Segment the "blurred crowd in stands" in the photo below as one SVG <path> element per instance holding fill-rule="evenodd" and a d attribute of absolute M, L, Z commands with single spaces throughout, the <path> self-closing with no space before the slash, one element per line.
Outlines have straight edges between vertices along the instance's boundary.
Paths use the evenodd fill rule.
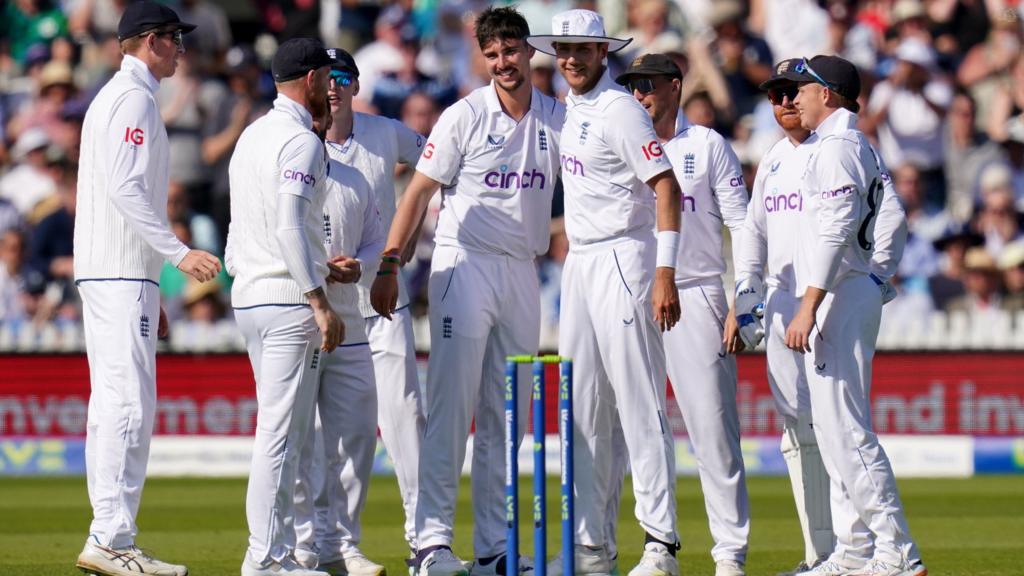
<path fill-rule="evenodd" d="M 1024 64 L 1024 2 L 1018 0 L 524 0 L 516 3 L 536 33 L 549 33 L 551 15 L 576 6 L 599 10 L 611 35 L 634 38 L 628 47 L 609 59 L 613 74 L 635 57 L 646 52 L 670 53 L 685 72 L 683 109 L 691 122 L 716 128 L 732 142 L 751 183 L 762 153 L 781 136 L 765 95 L 757 89 L 778 59 L 836 52 L 858 65 L 864 78 L 859 127 L 876 142 L 907 212 L 910 235 L 897 279 L 900 296 L 884 308 L 883 333 L 960 329 L 960 325 L 1005 326 L 1024 343 Z M 395 117 L 426 136 L 443 108 L 488 80 L 472 31 L 473 16 L 486 3 L 475 0 L 177 0 L 169 3 L 198 31 L 185 36 L 186 52 L 176 75 L 164 81 L 157 96 L 171 144 L 169 218 L 178 236 L 189 245 L 222 255 L 229 214 L 227 164 L 242 129 L 269 109 L 275 93 L 268 64 L 279 42 L 294 35 L 315 36 L 354 53 L 360 72 L 356 110 Z M 72 276 L 72 236 L 75 214 L 78 144 L 82 122 L 92 97 L 121 65 L 115 28 L 127 0 L 0 0 L 0 349 L 80 349 L 80 307 Z M 233 341 L 228 276 L 197 286 L 167 264 L 159 286 L 174 329 L 172 349 L 189 349 L 196 340 Z M 543 286 L 545 331 L 557 330 L 558 284 L 568 245 L 556 217 L 549 254 L 538 264 Z M 407 268 L 421 314 L 432 241 L 429 221 L 415 259 Z M 563 96 L 566 90 L 552 58 L 538 53 L 533 60 L 535 85 L 544 92 Z M 411 174 L 401 168 L 394 181 L 399 196 Z"/>

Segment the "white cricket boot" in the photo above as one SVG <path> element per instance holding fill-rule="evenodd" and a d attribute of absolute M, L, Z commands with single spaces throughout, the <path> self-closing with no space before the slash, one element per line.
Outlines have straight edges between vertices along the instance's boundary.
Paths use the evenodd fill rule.
<path fill-rule="evenodd" d="M 850 576 L 860 568 L 846 566 L 832 559 L 825 559 L 825 560 L 802 572 L 798 572 L 795 576 Z"/>
<path fill-rule="evenodd" d="M 77 559 L 76 567 L 86 574 L 101 576 L 137 576 L 141 575 L 164 576 L 188 576 L 188 570 L 186 566 L 167 563 L 154 558 L 135 545 L 125 548 L 115 549 L 100 545 L 95 536 L 90 536 Z"/>
<path fill-rule="evenodd" d="M 639 563 L 629 572 L 629 576 L 678 576 L 679 571 L 678 567 L 678 563 L 675 557 L 664 544 L 657 542 L 648 542 L 644 548 L 644 552 Z"/>
<path fill-rule="evenodd" d="M 469 571 L 470 576 L 506 576 L 507 572 L 507 554 L 502 554 L 498 556 L 491 558 L 489 562 L 485 563 L 480 559 L 475 560 L 470 564 Z M 528 557 L 520 555 L 518 569 L 519 574 L 533 574 L 533 561 Z"/>
<path fill-rule="evenodd" d="M 432 551 L 423 559 L 418 572 L 419 576 L 468 576 L 469 573 L 464 563 L 454 554 L 450 548 L 445 547 L 441 547 Z"/>
<path fill-rule="evenodd" d="M 594 548 L 577 544 L 574 549 L 574 565 L 575 575 L 584 576 L 606 576 L 611 574 L 612 565 L 608 558 L 605 547 Z M 546 576 L 563 576 L 563 555 L 559 552 L 547 565 Z"/>
<path fill-rule="evenodd" d="M 734 560 L 721 560 L 716 562 L 715 576 L 746 576 L 744 565 Z"/>
<path fill-rule="evenodd" d="M 246 554 L 241 567 L 241 576 L 331 576 L 326 572 L 307 568 L 298 563 L 294 558 L 290 556 L 286 557 L 279 561 L 271 561 L 267 566 L 261 566 L 251 561 Z"/>
<path fill-rule="evenodd" d="M 900 563 L 902 564 L 891 564 L 879 559 L 875 559 L 870 562 L 862 569 L 850 572 L 850 576 L 927 576 L 928 572 L 926 567 L 920 562 L 912 564 Z"/>
<path fill-rule="evenodd" d="M 326 562 L 319 565 L 318 569 L 334 576 L 386 576 L 386 571 L 385 567 L 370 560 L 360 550 L 356 550 L 346 554 L 344 558 Z"/>

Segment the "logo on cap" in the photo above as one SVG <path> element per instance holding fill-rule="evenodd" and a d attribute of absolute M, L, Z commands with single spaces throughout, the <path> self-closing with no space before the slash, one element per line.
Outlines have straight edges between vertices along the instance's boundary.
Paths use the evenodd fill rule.
<path fill-rule="evenodd" d="M 337 50 L 333 48 L 329 48 L 328 50 L 327 48 L 327 54 L 333 59 L 337 59 Z"/>
<path fill-rule="evenodd" d="M 569 35 L 570 23 L 566 20 L 562 22 L 561 30 L 561 34 L 564 35 Z"/>
<path fill-rule="evenodd" d="M 788 71 L 790 62 L 789 60 L 784 60 L 778 64 L 776 70 L 776 75 L 780 75 Z"/>

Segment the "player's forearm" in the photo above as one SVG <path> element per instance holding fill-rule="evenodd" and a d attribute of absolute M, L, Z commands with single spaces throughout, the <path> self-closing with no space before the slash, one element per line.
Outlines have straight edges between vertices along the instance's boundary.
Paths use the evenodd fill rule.
<path fill-rule="evenodd" d="M 189 251 L 189 248 L 176 237 L 165 222 L 157 214 L 140 182 L 134 179 L 124 181 L 111 193 L 111 199 L 114 206 L 136 234 L 152 248 L 176 267 Z"/>
<path fill-rule="evenodd" d="M 400 202 L 391 226 L 385 246 L 384 253 L 401 253 L 412 239 L 419 228 L 418 224 L 424 216 L 431 197 L 441 184 L 416 171 Z"/>
<path fill-rule="evenodd" d="M 681 190 L 671 170 L 669 170 L 654 177 L 652 186 L 656 194 L 656 208 L 657 228 L 658 232 L 669 231 L 679 232 L 681 224 L 681 211 L 680 207 L 681 197 Z"/>
<path fill-rule="evenodd" d="M 818 288 L 812 286 L 807 288 L 801 302 L 801 307 L 800 314 L 810 315 L 810 317 L 816 317 L 816 313 L 824 299 L 828 291 Z"/>

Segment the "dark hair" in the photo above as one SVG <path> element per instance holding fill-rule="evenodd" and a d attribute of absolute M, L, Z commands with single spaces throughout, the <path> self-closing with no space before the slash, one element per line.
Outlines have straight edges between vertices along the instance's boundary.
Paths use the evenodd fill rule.
<path fill-rule="evenodd" d="M 481 49 L 494 40 L 516 39 L 521 40 L 530 35 L 529 25 L 523 16 L 513 7 L 490 7 L 486 9 L 477 17 L 475 25 L 477 41 Z"/>

